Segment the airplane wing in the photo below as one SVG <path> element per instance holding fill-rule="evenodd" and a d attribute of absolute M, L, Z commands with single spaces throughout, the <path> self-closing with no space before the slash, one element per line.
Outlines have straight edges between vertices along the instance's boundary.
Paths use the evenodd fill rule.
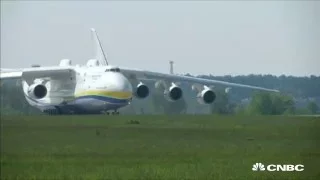
<path fill-rule="evenodd" d="M 36 78 L 50 77 L 53 78 L 66 77 L 66 75 L 69 75 L 70 77 L 70 73 L 74 73 L 74 72 L 73 68 L 59 67 L 39 67 L 38 68 L 34 68 L 14 69 L 1 69 L 0 74 L 0 79 L 12 79 L 21 78 L 25 79 Z"/>
<path fill-rule="evenodd" d="M 152 80 L 153 81 L 162 80 L 175 83 L 178 82 L 185 82 L 193 84 L 199 84 L 208 86 L 221 85 L 227 86 L 230 87 L 235 87 L 246 88 L 265 91 L 274 92 L 279 92 L 279 90 L 272 89 L 261 87 L 249 85 L 234 83 L 223 81 L 193 77 L 181 75 L 172 74 L 168 74 L 155 72 L 150 71 L 138 70 L 126 68 L 121 68 L 122 73 L 130 79 L 136 78 L 136 79 L 144 81 Z"/>
<path fill-rule="evenodd" d="M 46 85 L 48 89 L 48 98 L 52 101 L 54 100 L 59 102 L 64 100 L 64 98 L 73 97 L 76 83 L 76 73 L 72 67 L 60 67 L 56 66 L 54 67 L 42 67 L 32 68 L 18 69 L 14 70 L 14 69 L 7 71 L 1 71 L 0 76 L 1 81 L 6 80 L 17 80 L 21 79 L 23 82 L 28 84 L 29 86 L 36 82 L 34 80 L 40 80 L 49 81 L 50 83 Z"/>
<path fill-rule="evenodd" d="M 170 74 L 160 73 L 148 71 L 137 70 L 128 68 L 121 68 L 122 73 L 132 82 L 136 81 L 137 80 L 165 80 L 173 82 L 187 82 L 196 84 L 207 85 L 205 86 L 219 85 L 217 84 L 233 87 L 238 87 L 254 89 L 259 90 L 275 92 L 279 92 L 278 90 L 270 89 L 267 88 L 248 85 L 228 82 L 216 80 L 211 80 L 202 78 L 192 77 L 180 75 Z M 91 29 L 94 38 L 95 48 L 95 54 L 101 65 L 107 65 L 108 63 L 106 57 L 99 39 L 95 29 Z"/>
<path fill-rule="evenodd" d="M 21 78 L 22 74 L 22 71 L 7 71 L 3 72 L 4 71 L 0 72 L 0 78 L 1 80 L 6 79 L 16 79 Z"/>

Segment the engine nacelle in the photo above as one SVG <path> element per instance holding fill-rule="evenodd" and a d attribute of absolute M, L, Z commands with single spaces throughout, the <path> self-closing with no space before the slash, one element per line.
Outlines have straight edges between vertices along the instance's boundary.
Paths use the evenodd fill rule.
<path fill-rule="evenodd" d="M 41 84 L 35 84 L 31 85 L 28 89 L 28 95 L 33 98 L 36 99 L 40 99 L 44 98 L 47 94 L 47 89 L 45 85 Z"/>
<path fill-rule="evenodd" d="M 208 88 L 204 89 L 197 95 L 197 99 L 200 104 L 209 104 L 213 103 L 216 98 L 216 94 L 210 89 L 206 89 Z"/>
<path fill-rule="evenodd" d="M 149 90 L 148 86 L 144 84 L 141 82 L 136 86 L 134 93 L 134 96 L 141 99 L 146 98 L 149 94 Z"/>
<path fill-rule="evenodd" d="M 169 89 L 164 91 L 164 95 L 167 100 L 172 101 L 176 101 L 180 99 L 182 97 L 183 93 L 182 89 L 175 84 L 173 82 Z"/>

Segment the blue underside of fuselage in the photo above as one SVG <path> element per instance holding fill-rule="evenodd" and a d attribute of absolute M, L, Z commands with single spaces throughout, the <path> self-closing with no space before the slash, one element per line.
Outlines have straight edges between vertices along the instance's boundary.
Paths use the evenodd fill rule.
<path fill-rule="evenodd" d="M 47 106 L 43 105 L 37 107 L 43 111 L 43 112 L 51 114 L 100 114 L 107 111 L 113 111 L 125 106 L 129 104 L 130 100 L 128 99 L 118 99 L 109 97 L 99 96 L 82 96 L 84 97 L 79 97 L 74 100 L 55 106 Z"/>

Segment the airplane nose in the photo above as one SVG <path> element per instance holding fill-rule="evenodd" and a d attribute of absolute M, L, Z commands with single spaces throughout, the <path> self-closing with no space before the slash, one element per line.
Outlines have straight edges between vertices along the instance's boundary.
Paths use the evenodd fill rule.
<path fill-rule="evenodd" d="M 108 90 L 115 91 L 128 92 L 132 92 L 132 86 L 130 82 L 123 74 L 119 73 L 107 73 L 102 77 L 101 81 Z"/>
<path fill-rule="evenodd" d="M 118 88 L 122 90 L 123 91 L 132 92 L 132 86 L 130 82 L 124 75 L 120 74 L 117 75 L 119 75 Z"/>

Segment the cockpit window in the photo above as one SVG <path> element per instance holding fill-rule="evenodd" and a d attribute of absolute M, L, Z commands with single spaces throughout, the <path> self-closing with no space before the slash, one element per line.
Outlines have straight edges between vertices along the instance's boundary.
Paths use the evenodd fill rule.
<path fill-rule="evenodd" d="M 120 68 L 109 68 L 111 69 L 106 69 L 105 73 L 106 72 L 120 72 Z"/>

